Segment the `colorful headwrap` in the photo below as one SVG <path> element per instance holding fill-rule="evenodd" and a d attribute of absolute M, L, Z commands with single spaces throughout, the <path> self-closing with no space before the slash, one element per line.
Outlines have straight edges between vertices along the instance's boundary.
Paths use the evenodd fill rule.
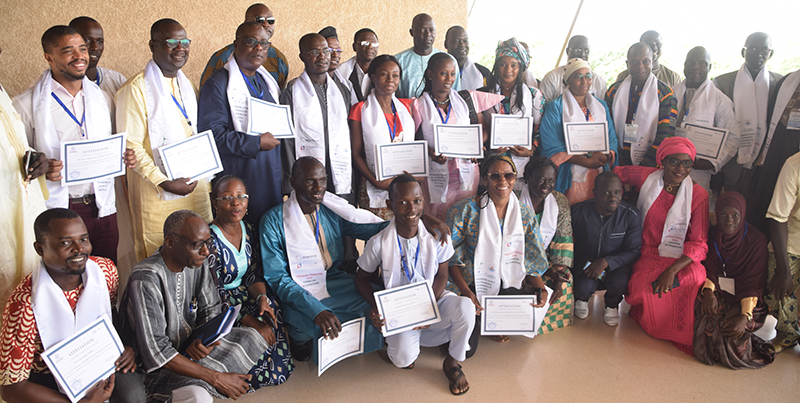
<path fill-rule="evenodd" d="M 503 56 L 509 56 L 515 59 L 519 62 L 521 71 L 526 70 L 529 64 L 529 56 L 524 47 L 520 44 L 516 38 L 513 37 L 505 41 L 498 42 L 496 50 L 496 60 Z"/>
<path fill-rule="evenodd" d="M 589 64 L 585 60 L 578 58 L 574 58 L 567 61 L 566 68 L 564 76 L 564 81 L 567 81 L 574 72 L 583 68 L 588 68 L 591 73 L 591 68 Z"/>
<path fill-rule="evenodd" d="M 517 169 L 512 159 L 508 156 L 504 154 L 493 154 L 480 163 L 480 176 L 483 177 L 488 174 L 489 169 L 495 162 L 499 161 L 503 161 L 508 163 L 511 167 L 514 174 L 517 174 Z"/>
<path fill-rule="evenodd" d="M 661 163 L 666 157 L 670 155 L 684 153 L 689 155 L 692 160 L 695 160 L 696 156 L 696 151 L 695 147 L 691 141 L 683 137 L 679 137 L 670 137 L 664 140 L 658 148 L 656 157 L 657 163 Z"/>

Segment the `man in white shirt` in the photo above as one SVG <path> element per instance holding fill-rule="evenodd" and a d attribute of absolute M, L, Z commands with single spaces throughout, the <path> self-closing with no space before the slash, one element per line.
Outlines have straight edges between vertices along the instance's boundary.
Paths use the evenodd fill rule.
<path fill-rule="evenodd" d="M 564 74 L 566 70 L 566 64 L 565 64 L 547 73 L 542 79 L 539 85 L 539 89 L 543 92 L 546 101 L 554 100 L 562 94 L 566 84 L 564 80 Z M 575 35 L 570 40 L 566 49 L 567 59 L 579 58 L 589 62 L 590 48 L 587 37 L 580 35 Z M 589 92 L 602 100 L 605 94 L 607 86 L 606 81 L 602 76 L 594 72 L 592 83 Z"/>
<path fill-rule="evenodd" d="M 371 83 L 367 73 L 371 61 L 378 55 L 379 45 L 377 34 L 371 28 L 363 28 L 355 33 L 352 47 L 356 55 L 339 66 L 338 72 L 350 82 L 353 88 L 353 92 L 351 95 L 351 103 L 354 104 L 364 101 L 368 94 Z"/>

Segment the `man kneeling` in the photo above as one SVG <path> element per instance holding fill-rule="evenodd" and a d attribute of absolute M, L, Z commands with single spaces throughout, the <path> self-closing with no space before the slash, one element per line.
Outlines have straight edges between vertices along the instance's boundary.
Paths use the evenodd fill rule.
<path fill-rule="evenodd" d="M 434 238 L 420 221 L 423 205 L 423 195 L 419 184 L 411 175 L 400 175 L 393 180 L 388 189 L 387 207 L 394 213 L 394 218 L 388 226 L 367 242 L 363 254 L 358 260 L 359 269 L 355 278 L 357 290 L 372 307 L 370 318 L 376 328 L 380 328 L 385 320 L 378 315 L 370 279 L 378 266 L 382 267 L 381 277 L 387 289 L 432 279 L 433 293 L 439 297 L 437 301 L 442 321 L 428 326 L 419 327 L 396 335 L 386 337 L 389 358 L 397 367 L 412 369 L 420 351 L 419 346 L 432 347 L 449 342 L 449 354 L 442 366 L 449 380 L 451 393 L 458 395 L 465 393 L 470 388 L 458 362 L 466 359 L 466 353 L 469 349 L 469 339 L 475 324 L 475 307 L 469 298 L 458 296 L 444 289 L 448 280 L 448 262 L 454 251 L 449 237 L 444 245 Z"/>

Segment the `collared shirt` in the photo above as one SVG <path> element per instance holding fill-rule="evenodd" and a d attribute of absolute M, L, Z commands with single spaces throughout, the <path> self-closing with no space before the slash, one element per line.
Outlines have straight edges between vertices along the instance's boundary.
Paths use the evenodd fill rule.
<path fill-rule="evenodd" d="M 68 141 L 72 141 L 85 139 L 82 135 L 82 130 L 85 135 L 87 128 L 85 122 L 82 128 L 72 119 L 55 99 L 51 99 L 50 108 L 54 128 L 61 142 Z M 85 111 L 84 104 L 84 94 L 82 89 L 73 97 L 61 84 L 52 79 L 52 91 L 70 111 L 79 122 L 81 121 Z M 69 195 L 72 199 L 95 193 L 92 184 L 86 184 L 69 186 Z"/>
<path fill-rule="evenodd" d="M 766 216 L 780 223 L 787 223 L 788 227 L 788 253 L 796 255 L 800 255 L 800 153 L 797 153 L 787 159 L 782 168 L 777 181 L 771 202 L 768 209 Z"/>
<path fill-rule="evenodd" d="M 641 254 L 642 228 L 642 218 L 636 207 L 622 201 L 614 213 L 607 217 L 603 217 L 597 212 L 595 198 L 574 204 L 571 208 L 575 257 L 573 268 L 582 269 L 587 263 L 600 258 L 605 258 L 609 266 L 607 270 L 612 271 L 622 266 L 631 266 L 637 261 Z"/>

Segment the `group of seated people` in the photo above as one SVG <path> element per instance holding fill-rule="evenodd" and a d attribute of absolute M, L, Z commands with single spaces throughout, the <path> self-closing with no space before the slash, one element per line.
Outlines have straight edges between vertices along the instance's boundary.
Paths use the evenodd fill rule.
<path fill-rule="evenodd" d="M 588 317 L 593 293 L 605 289 L 603 323 L 617 327 L 621 300 L 630 304 L 630 316 L 651 336 L 666 340 L 705 364 L 760 369 L 800 339 L 795 293 L 800 275 L 799 239 L 800 139 L 791 132 L 800 128 L 800 71 L 781 79 L 763 66 L 772 54 L 770 37 L 759 32 L 747 38 L 740 71 L 709 80 L 710 54 L 700 46 L 689 51 L 684 68 L 685 79 L 657 63 L 662 38 L 651 30 L 627 51 L 627 69 L 609 89 L 588 64 L 589 40 L 579 35 L 570 40 L 567 63 L 538 80 L 528 74 L 529 54 L 515 38 L 499 42 L 492 71 L 469 61 L 468 35 L 462 27 L 448 29 L 445 52 L 434 49 L 435 25 L 428 14 L 415 15 L 410 32 L 415 46 L 394 56 L 378 54 L 378 36 L 367 27 L 354 34 L 354 58 L 340 64 L 341 44 L 333 26 L 302 36 L 298 45 L 305 71 L 289 82 L 286 57 L 270 43 L 276 20 L 267 6 L 254 3 L 236 31 L 235 42 L 212 55 L 198 91 L 182 71 L 192 42 L 178 21 L 163 18 L 151 26 L 152 59 L 140 74 L 113 84 L 115 72 L 98 67 L 103 41 L 102 26 L 87 16 L 48 30 L 41 39 L 50 68 L 32 88 L 10 101 L 3 91 L 4 122 L 16 107 L 20 117 L 5 126 L 10 137 L 22 131 L 18 156 L 26 171 L 16 181 L 47 203 L 32 225 L 37 264 L 7 299 L 0 335 L 0 392 L 5 401 L 65 400 L 41 356 L 44 351 L 102 315 L 112 317 L 126 348 L 116 364 L 118 372 L 89 390 L 83 401 L 207 402 L 286 382 L 296 361 L 318 360 L 317 339 L 338 337 L 345 321 L 365 317 L 364 354 L 387 347 L 388 357 L 397 368 L 413 369 L 421 347 L 438 347 L 447 354 L 442 365 L 451 394 L 462 395 L 471 387 L 461 365 L 478 350 L 483 295 L 538 295 L 535 307 L 547 310 L 536 333 L 545 334 Z M 126 178 L 63 187 L 59 141 L 101 138 L 117 131 L 127 133 Z M 443 320 L 384 338 L 373 292 L 429 280 Z M 211 129 L 225 170 L 211 181 L 167 177 L 157 148 Z M 376 145 L 426 139 L 431 166 L 426 178 L 404 174 L 380 181 L 375 171 Z M 485 159 L 449 158 L 434 152 L 435 124 L 484 125 Z M 290 105 L 296 138 L 277 140 L 271 133 L 247 134 L 247 103 L 249 98 Z M 488 147 L 493 114 L 532 116 L 531 146 Z M 576 154 L 568 152 L 563 128 L 569 122 L 606 122 L 608 150 Z M 231 306 L 242 305 L 235 329 L 212 345 L 189 339 L 193 330 Z M 717 157 L 702 154 L 686 136 L 688 123 L 728 130 Z M 124 291 L 118 289 L 116 245 L 127 236 L 135 246 L 136 261 Z M 777 337 L 768 343 L 755 335 L 769 313 L 778 319 Z M 117 226 L 116 206 L 126 206 L 128 227 Z M 494 335 L 493 341 L 507 343 L 510 336 Z M 355 239 L 367 242 L 360 254 Z"/>

